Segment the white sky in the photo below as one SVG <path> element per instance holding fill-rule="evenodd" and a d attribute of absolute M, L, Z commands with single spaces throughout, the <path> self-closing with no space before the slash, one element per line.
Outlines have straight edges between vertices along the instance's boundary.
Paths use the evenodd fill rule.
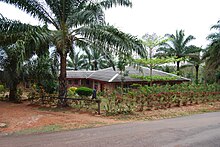
<path fill-rule="evenodd" d="M 211 34 L 210 27 L 215 24 L 220 20 L 220 0 L 132 0 L 133 4 L 133 8 L 127 8 L 119 7 L 110 9 L 106 11 L 106 21 L 120 29 L 125 32 L 140 37 L 146 33 L 152 33 L 154 32 L 158 35 L 162 36 L 167 33 L 174 34 L 176 30 L 184 29 L 186 35 L 192 35 L 196 37 L 196 40 L 192 42 L 192 44 L 205 47 L 209 43 L 206 39 L 207 35 Z M 37 21 L 27 15 L 23 12 L 19 11 L 11 6 L 0 2 L 0 13 L 7 17 L 11 19 L 15 19 L 20 20 L 23 22 L 34 24 L 40 24 Z"/>

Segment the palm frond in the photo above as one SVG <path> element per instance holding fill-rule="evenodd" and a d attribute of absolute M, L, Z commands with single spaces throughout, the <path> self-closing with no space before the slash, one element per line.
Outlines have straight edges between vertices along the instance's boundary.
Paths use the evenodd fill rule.
<path fill-rule="evenodd" d="M 68 22 L 67 20 L 68 25 L 72 27 L 73 26 L 77 27 L 83 25 L 88 25 L 100 23 L 104 23 L 105 22 L 105 18 L 104 11 L 102 9 L 101 5 L 99 3 L 91 2 L 88 4 L 82 3 L 84 4 L 78 5 L 80 6 L 74 9 L 76 10 L 72 10 L 71 15 L 69 15 Z"/>
<path fill-rule="evenodd" d="M 132 50 L 138 52 L 139 54 L 143 54 L 144 50 L 144 46 L 142 44 L 141 40 L 140 40 L 133 36 L 129 34 L 126 34 L 120 31 L 112 26 L 108 25 L 96 25 L 92 26 L 86 27 L 82 27 L 76 30 L 77 34 L 80 34 L 91 41 L 92 42 L 98 42 L 104 46 L 108 46 L 110 48 L 115 49 L 115 51 L 116 51 L 122 52 L 130 54 Z"/>
<path fill-rule="evenodd" d="M 34 0 L 0 0 L 0 2 L 5 2 L 5 3 L 13 5 L 23 11 L 24 11 L 34 17 L 37 18 L 42 21 L 45 22 L 53 24 L 56 27 L 58 27 L 54 20 L 53 19 L 47 11 L 45 7 L 38 1 Z"/>
<path fill-rule="evenodd" d="M 104 7 L 106 9 L 114 7 L 112 6 L 117 6 L 118 5 L 123 6 L 132 7 L 132 2 L 129 0 L 102 0 L 100 3 L 100 5 Z"/>

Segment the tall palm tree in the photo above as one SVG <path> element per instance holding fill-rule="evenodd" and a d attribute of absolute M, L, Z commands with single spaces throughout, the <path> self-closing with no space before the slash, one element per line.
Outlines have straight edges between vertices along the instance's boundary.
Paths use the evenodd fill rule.
<path fill-rule="evenodd" d="M 10 46 L 6 47 L 0 49 L 5 54 L 2 54 L 1 59 L 2 59 L 0 63 L 1 67 L 2 70 L 3 68 L 3 75 L 4 75 L 2 80 L 8 85 L 9 89 L 9 101 L 17 102 L 19 100 L 17 94 L 17 87 L 19 83 L 20 80 L 21 82 L 21 74 L 23 66 L 23 62 L 25 59 L 25 53 L 24 42 L 22 41 L 17 41 L 16 43 Z"/>
<path fill-rule="evenodd" d="M 190 63 L 189 65 L 182 66 L 182 68 L 189 67 L 189 66 L 193 66 L 195 69 L 195 83 L 198 84 L 199 78 L 199 70 L 200 66 L 204 61 L 201 55 L 201 52 L 204 51 L 201 47 L 192 46 L 196 49 L 193 49 L 198 51 L 199 52 L 189 54 L 188 57 L 190 58 L 186 61 Z"/>
<path fill-rule="evenodd" d="M 27 60 L 32 57 L 35 53 L 39 53 L 41 48 L 46 46 L 45 43 L 49 40 L 46 27 L 33 26 L 26 24 L 22 24 L 22 23 L 18 21 L 14 21 L 4 18 L 1 14 L 0 17 L 0 49 L 3 54 L 1 54 L 1 60 L 0 65 L 4 71 L 5 75 L 4 79 L 7 84 L 8 82 L 9 90 L 10 88 L 9 95 L 9 100 L 12 101 L 16 101 L 18 100 L 17 93 L 17 86 L 21 80 L 22 71 L 23 67 L 23 62 Z M 13 28 L 13 32 L 12 30 L 8 28 Z"/>
<path fill-rule="evenodd" d="M 156 56 L 174 56 L 178 59 L 183 58 L 187 56 L 191 53 L 194 53 L 198 51 L 194 49 L 196 48 L 192 48 L 192 46 L 188 46 L 189 42 L 196 38 L 191 35 L 190 35 L 186 37 L 185 38 L 185 34 L 183 30 L 178 31 L 177 29 L 175 36 L 174 34 L 167 34 L 164 36 L 168 37 L 168 41 L 161 44 L 160 48 L 157 49 L 157 53 Z M 177 66 L 177 73 L 179 76 L 180 66 L 180 61 L 178 61 L 176 62 Z"/>
<path fill-rule="evenodd" d="M 205 61 L 200 57 L 202 56 L 198 53 L 193 54 L 195 55 L 190 56 L 190 58 L 189 62 L 192 63 L 195 68 L 195 72 L 196 70 L 195 75 L 195 81 L 198 85 L 199 79 L 199 71 L 200 65 Z"/>
<path fill-rule="evenodd" d="M 107 9 L 112 7 L 116 5 L 126 6 L 130 7 L 133 4 L 128 0 L 101 0 L 99 1 L 85 0 L 35 0 L 0 0 L 0 2 L 4 2 L 13 5 L 29 14 L 34 17 L 47 24 L 53 25 L 56 29 L 55 31 L 51 31 L 53 36 L 53 42 L 60 57 L 60 64 L 59 87 L 59 97 L 65 97 L 67 88 L 66 85 L 66 63 L 67 55 L 71 49 L 77 46 L 84 46 L 87 44 L 95 43 L 101 44 L 107 46 L 112 49 L 123 51 L 125 52 L 130 49 L 137 50 L 142 50 L 143 48 L 142 44 L 137 38 L 127 34 L 125 34 L 112 26 L 105 23 L 104 18 L 104 13 L 103 9 Z M 12 30 L 15 28 L 8 28 L 8 30 Z"/>
<path fill-rule="evenodd" d="M 220 21 L 218 21 L 217 24 L 212 26 L 211 29 L 214 29 L 218 31 L 213 33 L 212 33 L 206 38 L 212 42 L 208 45 L 206 52 L 205 50 L 205 52 L 203 56 L 203 59 L 205 59 L 206 70 L 211 72 L 207 72 L 208 76 L 206 76 L 206 80 L 213 81 L 211 82 L 218 81 L 219 83 L 220 79 L 219 77 L 220 61 L 220 30 Z"/>
<path fill-rule="evenodd" d="M 212 26 L 211 29 L 219 30 L 217 31 L 219 32 L 212 33 L 206 38 L 211 41 L 211 42 L 207 48 L 207 50 L 204 55 L 203 58 L 207 59 L 206 60 L 206 64 L 208 68 L 213 69 L 217 69 L 219 67 L 220 63 L 220 34 L 220 22 L 219 20 L 217 24 Z"/>

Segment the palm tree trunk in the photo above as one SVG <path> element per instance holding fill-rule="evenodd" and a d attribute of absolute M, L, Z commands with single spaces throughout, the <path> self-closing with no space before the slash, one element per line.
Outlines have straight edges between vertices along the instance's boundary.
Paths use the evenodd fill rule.
<path fill-rule="evenodd" d="M 17 92 L 17 88 L 18 82 L 14 80 L 15 81 L 12 81 L 10 86 L 9 89 L 9 101 L 14 102 L 18 102 Z"/>
<path fill-rule="evenodd" d="M 98 63 L 95 59 L 94 64 L 94 70 L 98 70 Z"/>
<path fill-rule="evenodd" d="M 199 65 L 197 65 L 195 66 L 196 72 L 196 80 L 195 81 L 197 85 L 198 83 L 198 77 L 199 69 Z"/>
<path fill-rule="evenodd" d="M 180 61 L 177 61 L 177 75 L 181 74 L 180 73 Z"/>
<path fill-rule="evenodd" d="M 66 97 L 67 89 L 66 73 L 66 61 L 67 53 L 61 53 L 60 56 L 60 60 L 61 64 L 60 62 L 61 67 L 60 68 L 59 83 L 59 98 L 61 98 L 61 104 L 60 102 L 61 106 L 66 106 L 66 104 L 64 100 L 62 100 L 62 98 L 65 98 Z"/>

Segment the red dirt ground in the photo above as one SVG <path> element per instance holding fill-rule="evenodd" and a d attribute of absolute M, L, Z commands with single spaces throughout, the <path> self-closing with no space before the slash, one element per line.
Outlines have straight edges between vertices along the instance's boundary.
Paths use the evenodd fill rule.
<path fill-rule="evenodd" d="M 8 127 L 4 128 L 0 128 L 0 133 L 10 133 L 26 129 L 32 128 L 36 128 L 44 126 L 53 125 L 61 125 L 63 129 L 74 128 L 78 128 L 91 126 L 98 126 L 111 124 L 123 122 L 123 121 L 116 120 L 96 115 L 92 114 L 84 113 L 81 114 L 76 112 L 70 111 L 55 112 L 53 111 L 43 111 L 39 109 L 39 106 L 34 106 L 27 103 L 17 104 L 2 102 L 0 102 L 0 123 L 6 123 Z"/>
<path fill-rule="evenodd" d="M 4 123 L 8 126 L 4 128 L 0 128 L 0 134 L 6 134 L 20 131 L 28 129 L 39 128 L 50 125 L 60 125 L 62 130 L 65 130 L 77 128 L 93 127 L 113 124 L 118 123 L 122 123 L 130 121 L 141 120 L 153 120 L 181 116 L 190 115 L 196 113 L 200 113 L 216 111 L 220 111 L 220 102 L 210 103 L 191 106 L 180 107 L 176 107 L 164 110 L 165 109 L 158 110 L 141 112 L 136 115 L 122 115 L 110 117 L 101 116 L 97 115 L 87 112 L 88 113 L 79 112 L 73 109 L 60 110 L 59 108 L 57 112 L 48 110 L 44 110 L 46 109 L 36 105 L 31 105 L 27 102 L 20 104 L 9 103 L 0 101 L 0 123 Z"/>

